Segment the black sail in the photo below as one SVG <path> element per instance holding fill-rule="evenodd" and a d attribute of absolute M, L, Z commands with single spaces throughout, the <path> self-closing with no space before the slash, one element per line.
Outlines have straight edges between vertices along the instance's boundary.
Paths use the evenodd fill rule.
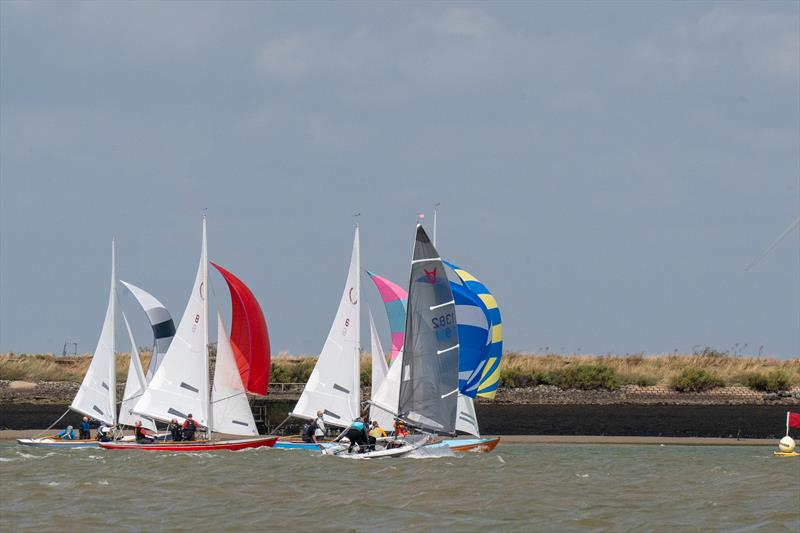
<path fill-rule="evenodd" d="M 425 430 L 450 434 L 454 433 L 457 413 L 459 344 L 454 301 L 444 266 L 436 250 L 422 226 L 418 224 L 410 277 L 399 403 L 399 416 L 411 425 Z"/>

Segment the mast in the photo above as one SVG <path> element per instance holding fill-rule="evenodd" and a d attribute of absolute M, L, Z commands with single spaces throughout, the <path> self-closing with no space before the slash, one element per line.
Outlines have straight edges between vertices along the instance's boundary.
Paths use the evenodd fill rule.
<path fill-rule="evenodd" d="M 355 290 L 356 296 L 354 328 L 355 346 L 355 363 L 353 366 L 355 390 L 358 391 L 357 396 L 358 407 L 359 411 L 356 416 L 361 416 L 361 398 L 360 393 L 361 389 L 360 382 L 360 358 L 361 354 L 360 331 L 360 320 L 361 314 L 360 309 L 361 305 L 360 286 L 361 273 L 360 262 L 360 241 L 359 226 L 357 222 L 355 225 L 355 270 L 356 274 L 355 279 Z"/>
<path fill-rule="evenodd" d="M 437 221 L 438 209 L 437 209 L 440 204 L 441 203 L 436 203 L 434 207 L 434 211 L 433 232 L 433 239 L 432 241 L 435 248 L 437 245 Z"/>
<path fill-rule="evenodd" d="M 116 286 L 115 239 L 112 238 L 112 263 L 110 293 L 110 311 L 112 319 L 111 334 L 111 363 L 109 366 L 109 377 L 112 412 L 112 425 L 116 427 L 118 420 L 116 405 L 117 404 L 116 397 L 117 390 L 116 383 L 116 305 L 117 301 Z"/>
<path fill-rule="evenodd" d="M 213 407 L 211 401 L 210 389 L 211 385 L 210 380 L 210 361 L 208 347 L 208 273 L 207 240 L 207 227 L 206 216 L 204 213 L 202 224 L 202 249 L 201 253 L 202 275 L 203 321 L 203 334 L 204 382 L 202 390 L 204 397 L 200 399 L 204 405 L 208 407 L 206 436 L 210 440 L 213 424 Z"/>

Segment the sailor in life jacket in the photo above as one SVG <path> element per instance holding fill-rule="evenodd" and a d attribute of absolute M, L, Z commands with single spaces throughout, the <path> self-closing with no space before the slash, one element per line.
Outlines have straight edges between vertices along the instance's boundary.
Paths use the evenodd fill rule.
<path fill-rule="evenodd" d="M 403 421 L 399 419 L 395 419 L 395 424 L 394 422 L 395 430 L 395 437 L 407 437 L 409 434 Z"/>
<path fill-rule="evenodd" d="M 135 439 L 137 443 L 153 443 L 154 439 L 148 436 L 145 429 L 142 425 L 141 421 L 137 420 L 134 427 Z"/>
<path fill-rule="evenodd" d="M 190 441 L 194 439 L 195 432 L 198 426 L 196 422 L 193 418 L 191 413 L 189 413 L 182 426 L 182 439 L 185 441 Z"/>

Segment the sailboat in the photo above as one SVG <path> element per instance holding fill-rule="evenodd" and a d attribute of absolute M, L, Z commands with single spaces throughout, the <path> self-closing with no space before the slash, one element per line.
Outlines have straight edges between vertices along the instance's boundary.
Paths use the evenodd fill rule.
<path fill-rule="evenodd" d="M 117 305 L 116 284 L 115 244 L 112 239 L 111 279 L 108 304 L 100 336 L 89 367 L 76 395 L 68 409 L 112 426 L 120 422 L 125 423 L 125 420 L 118 420 L 116 408 L 116 309 Z M 17 439 L 18 444 L 33 446 L 74 447 L 98 447 L 96 440 L 62 440 L 52 437 Z M 133 348 L 131 355 L 131 368 L 135 367 L 137 363 L 141 366 L 135 350 L 135 343 L 131 341 Z"/>
<path fill-rule="evenodd" d="M 278 437 L 257 437 L 257 432 L 230 340 L 218 312 L 218 342 L 213 391 L 209 375 L 208 328 L 208 273 L 206 220 L 203 216 L 201 258 L 192 292 L 174 338 L 162 362 L 133 408 L 134 413 L 167 423 L 174 418 L 182 422 L 191 414 L 198 425 L 206 429 L 206 441 L 142 443 L 100 443 L 101 448 L 113 450 L 183 451 L 234 450 L 273 446 Z M 228 434 L 253 436 L 253 438 L 211 441 L 211 431 Z"/>
<path fill-rule="evenodd" d="M 458 365 L 459 343 L 454 301 L 441 258 L 423 228 L 418 223 L 411 265 L 403 348 L 393 365 L 386 377 L 383 388 L 399 375 L 399 386 L 396 404 L 394 398 L 373 396 L 372 402 L 389 411 L 396 405 L 395 416 L 422 435 L 421 439 L 388 441 L 385 448 L 363 453 L 352 453 L 350 447 L 345 445 L 324 449 L 325 453 L 339 456 L 364 458 L 406 455 L 422 446 L 435 434 L 454 434 L 456 424 L 458 389 Z"/>
<path fill-rule="evenodd" d="M 315 419 L 318 411 L 322 412 L 326 426 L 346 428 L 360 415 L 360 257 L 359 229 L 356 225 L 350 264 L 346 281 L 337 312 L 319 357 L 299 399 L 289 416 L 309 420 Z M 298 448 L 320 448 L 316 445 L 302 446 L 284 441 L 278 443 L 277 447 Z"/>
<path fill-rule="evenodd" d="M 483 300 L 474 291 L 472 285 L 479 282 L 473 275 L 445 261 L 447 275 L 455 301 L 460 346 L 459 355 L 459 393 L 457 407 L 456 431 L 472 435 L 478 438 L 446 439 L 436 445 L 447 445 L 454 451 L 492 451 L 499 441 L 499 437 L 487 438 L 481 437 L 472 397 L 476 395 L 482 381 L 487 360 L 491 357 L 490 348 L 501 353 L 502 333 L 501 327 L 490 327 L 488 323 L 490 314 Z M 372 406 L 381 406 L 380 411 L 397 412 L 396 401 L 399 389 L 399 368 L 394 370 L 393 365 L 388 368 L 386 383 L 373 390 Z M 402 301 L 404 311 L 407 293 L 389 280 L 368 272 L 386 305 L 387 315 L 397 314 L 390 306 Z M 484 297 L 489 303 L 494 302 L 494 312 L 499 325 L 499 313 L 493 298 Z M 481 284 L 482 293 L 490 294 Z M 463 276 L 469 283 L 463 280 L 458 276 Z"/>

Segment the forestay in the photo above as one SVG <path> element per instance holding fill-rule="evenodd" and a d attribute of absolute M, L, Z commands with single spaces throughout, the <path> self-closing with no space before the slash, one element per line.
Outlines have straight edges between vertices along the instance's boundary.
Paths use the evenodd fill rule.
<path fill-rule="evenodd" d="M 134 414 L 133 409 L 138 400 L 142 396 L 147 385 L 146 379 L 133 335 L 129 324 L 123 311 L 122 315 L 130 343 L 130 358 L 129 365 L 123 398 L 121 403 L 118 420 L 120 425 L 134 426 L 136 421 L 140 421 L 144 427 L 154 431 L 156 430 L 155 423 L 151 420 Z"/>
<path fill-rule="evenodd" d="M 318 411 L 322 411 L 325 423 L 340 427 L 347 427 L 360 413 L 360 370 L 359 366 L 360 346 L 360 259 L 358 226 L 356 228 L 350 265 L 347 279 L 337 313 L 319 357 L 300 398 L 291 415 L 312 420 Z"/>
<path fill-rule="evenodd" d="M 208 402 L 209 390 L 207 340 L 207 319 L 205 300 L 207 296 L 207 263 L 206 224 L 204 218 L 201 256 L 192 292 L 172 343 L 144 393 L 135 406 L 134 412 L 159 420 L 167 422 L 174 418 L 182 421 L 191 413 L 198 424 L 204 426 L 208 424 Z"/>
<path fill-rule="evenodd" d="M 371 378 L 371 390 L 374 395 L 380 389 L 386 379 L 389 369 L 387 365 L 386 358 L 377 333 L 371 311 L 369 311 L 370 330 L 371 338 L 371 359 L 372 363 Z M 382 428 L 392 430 L 395 411 L 388 412 L 375 404 L 371 402 L 369 413 L 369 418 L 371 422 L 377 420 Z"/>
<path fill-rule="evenodd" d="M 115 258 L 115 246 L 112 240 L 112 258 L 111 281 L 107 310 L 98 342 L 90 365 L 70 408 L 85 415 L 112 425 L 116 424 L 116 390 L 115 357 L 116 350 L 115 335 L 116 289 Z"/>
<path fill-rule="evenodd" d="M 216 360 L 212 391 L 213 431 L 227 434 L 253 436 L 258 435 L 255 423 L 234 355 L 230 340 L 224 326 L 221 315 L 217 313 L 218 334 Z"/>
<path fill-rule="evenodd" d="M 151 326 L 154 339 L 151 360 L 146 375 L 147 382 L 151 379 L 161 362 L 168 349 L 175 334 L 175 326 L 170 314 L 163 304 L 148 292 L 130 283 L 119 280 L 132 294 L 144 311 Z"/>
<path fill-rule="evenodd" d="M 449 434 L 454 433 L 457 412 L 459 344 L 454 300 L 443 264 L 436 250 L 421 225 L 418 224 L 411 268 L 399 404 L 399 416 L 412 425 L 422 429 Z"/>

